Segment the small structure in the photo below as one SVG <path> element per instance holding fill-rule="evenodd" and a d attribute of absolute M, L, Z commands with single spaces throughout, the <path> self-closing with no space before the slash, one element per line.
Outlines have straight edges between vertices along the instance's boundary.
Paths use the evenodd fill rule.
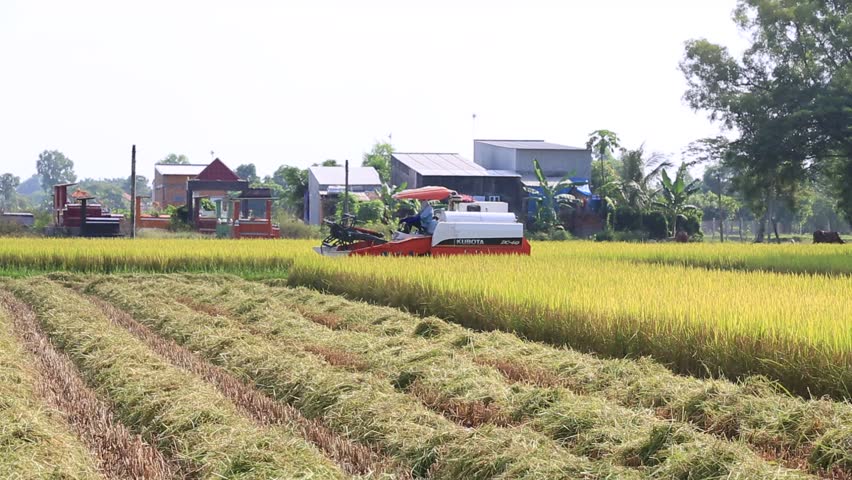
<path fill-rule="evenodd" d="M 135 214 L 134 218 L 136 222 L 137 229 L 143 228 L 150 229 L 169 229 L 171 222 L 171 217 L 168 215 L 158 215 L 156 216 L 142 213 L 142 198 L 151 198 L 148 196 L 144 196 L 140 195 L 136 197 L 134 205 L 135 210 Z"/>
<path fill-rule="evenodd" d="M 442 185 L 453 190 L 472 196 L 474 200 L 489 202 L 506 202 L 509 206 L 509 210 L 523 217 L 525 195 L 521 181 L 521 175 L 511 170 L 499 170 L 489 169 L 467 159 L 456 153 L 400 153 L 391 154 L 391 180 L 394 185 L 406 184 L 411 189 L 432 185 Z"/>
<path fill-rule="evenodd" d="M 68 187 L 76 185 L 76 183 L 54 184 L 54 196 L 53 200 L 54 214 L 54 225 L 48 228 L 47 233 L 51 235 L 60 235 L 94 237 L 111 237 L 120 236 L 121 220 L 125 217 L 121 215 L 111 214 L 108 209 L 99 204 L 91 202 L 95 199 L 88 192 L 78 189 L 69 196 L 67 192 Z"/>
<path fill-rule="evenodd" d="M 305 210 L 305 222 L 314 225 L 320 225 L 324 217 L 331 214 L 337 199 L 344 192 L 346 180 L 345 167 L 327 167 L 316 166 L 308 168 L 308 189 L 306 193 Z M 371 196 L 378 198 L 377 192 L 381 189 L 381 181 L 377 171 L 372 167 L 349 167 L 349 191 L 356 196 L 369 200 Z"/>
<path fill-rule="evenodd" d="M 20 212 L 5 212 L 0 215 L 0 222 L 6 222 L 4 223 L 19 225 L 24 227 L 31 228 L 34 224 L 34 216 L 32 213 Z"/>
<path fill-rule="evenodd" d="M 236 197 L 230 199 L 233 215 L 230 227 L 231 238 L 281 238 L 280 228 L 272 222 L 272 203 L 275 198 L 269 188 L 249 188 Z"/>
<path fill-rule="evenodd" d="M 186 205 L 189 212 L 189 223 L 202 233 L 215 233 L 219 218 L 227 218 L 227 211 L 223 209 L 228 197 L 228 192 L 236 191 L 243 192 L 249 189 L 249 182 L 242 179 L 223 163 L 220 159 L 216 158 L 192 179 L 186 181 Z M 215 210 L 203 212 L 202 205 L 202 199 L 208 199 L 213 206 Z"/>
<path fill-rule="evenodd" d="M 156 164 L 153 182 L 153 201 L 162 208 L 170 205 L 179 206 L 183 205 L 187 203 L 186 191 L 187 183 L 190 179 L 196 178 L 209 165 L 199 164 Z"/>

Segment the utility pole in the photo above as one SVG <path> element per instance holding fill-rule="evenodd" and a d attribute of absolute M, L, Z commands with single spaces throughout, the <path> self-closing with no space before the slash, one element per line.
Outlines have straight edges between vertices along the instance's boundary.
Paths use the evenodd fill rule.
<path fill-rule="evenodd" d="M 136 147 L 134 143 L 132 147 L 131 160 L 131 193 L 130 209 L 131 229 L 131 238 L 136 238 L 136 225 L 137 221 L 136 214 L 136 198 L 137 192 L 136 185 L 137 181 L 136 170 Z"/>
<path fill-rule="evenodd" d="M 722 188 L 721 175 L 717 173 L 718 191 L 718 207 L 719 211 L 720 231 L 720 243 L 724 243 L 724 222 L 722 200 Z"/>
<path fill-rule="evenodd" d="M 349 212 L 349 204 L 348 206 L 349 200 L 349 161 L 348 158 L 345 162 L 345 178 L 344 201 L 344 206 L 343 213 L 344 217 L 341 221 L 345 222 L 345 218 Z"/>

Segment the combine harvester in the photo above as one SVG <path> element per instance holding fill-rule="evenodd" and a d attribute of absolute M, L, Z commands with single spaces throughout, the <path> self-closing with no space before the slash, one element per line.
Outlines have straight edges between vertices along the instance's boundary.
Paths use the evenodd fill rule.
<path fill-rule="evenodd" d="M 436 225 L 432 236 L 422 232 L 415 234 L 396 232 L 391 240 L 384 239 L 384 234 L 355 226 L 354 216 L 345 215 L 341 222 L 325 221 L 330 228 L 330 234 L 319 247 L 313 247 L 316 252 L 326 256 L 370 255 L 381 256 L 437 256 L 463 254 L 507 254 L 530 255 L 530 245 L 524 237 L 524 224 L 517 222 L 515 214 L 507 212 L 460 211 L 463 197 L 444 187 L 424 187 L 416 189 L 406 190 L 394 195 L 394 199 L 426 200 L 448 200 L 449 210 L 438 212 Z"/>

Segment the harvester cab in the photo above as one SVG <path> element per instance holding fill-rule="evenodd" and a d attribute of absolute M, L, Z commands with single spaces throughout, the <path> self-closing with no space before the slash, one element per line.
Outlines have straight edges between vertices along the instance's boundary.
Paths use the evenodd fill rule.
<path fill-rule="evenodd" d="M 393 198 L 431 201 L 435 200 L 446 201 L 448 208 L 437 212 L 433 233 L 429 235 L 422 231 L 412 234 L 397 232 L 389 242 L 381 233 L 355 226 L 355 217 L 347 214 L 338 222 L 324 220 L 331 230 L 321 246 L 314 248 L 316 252 L 326 256 L 368 255 L 389 256 L 421 256 L 467 254 L 513 254 L 530 255 L 530 245 L 524 237 L 524 225 L 518 222 L 514 214 L 506 212 L 460 211 L 453 207 L 464 198 L 456 192 L 444 187 L 424 187 L 396 193 Z"/>

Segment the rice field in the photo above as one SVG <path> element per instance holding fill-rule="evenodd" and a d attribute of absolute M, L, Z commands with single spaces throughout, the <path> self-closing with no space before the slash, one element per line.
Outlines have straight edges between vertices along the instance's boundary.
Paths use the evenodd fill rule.
<path fill-rule="evenodd" d="M 324 259 L 311 252 L 312 241 L 279 241 L 25 239 L 0 241 L 0 339 L 0 478 L 360 478 L 509 479 L 522 478 L 651 479 L 852 478 L 852 250 L 845 246 L 661 245 L 535 243 L 531 257 L 383 258 Z"/>

